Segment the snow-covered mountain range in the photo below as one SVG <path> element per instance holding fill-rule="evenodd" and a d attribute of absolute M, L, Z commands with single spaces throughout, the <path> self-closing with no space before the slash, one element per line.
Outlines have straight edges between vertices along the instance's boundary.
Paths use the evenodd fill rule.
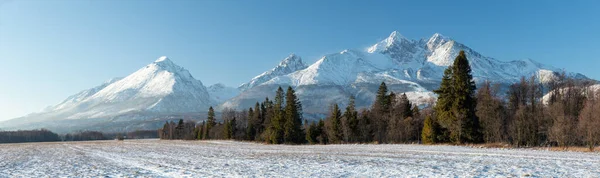
<path fill-rule="evenodd" d="M 126 130 L 145 128 L 155 128 L 164 122 L 165 118 L 193 116 L 199 117 L 210 106 L 215 106 L 219 109 L 228 108 L 244 109 L 252 106 L 266 97 L 273 97 L 275 89 L 280 86 L 284 87 L 291 86 L 295 88 L 307 114 L 325 113 L 328 105 L 335 102 L 345 104 L 350 96 L 354 96 L 358 107 L 365 107 L 371 104 L 380 83 L 385 81 L 391 91 L 398 93 L 405 93 L 414 103 L 423 104 L 434 101 L 436 96 L 431 92 L 438 87 L 444 70 L 452 63 L 459 51 L 465 50 L 473 71 L 473 76 L 478 83 L 487 80 L 497 83 L 508 84 L 516 82 L 523 76 L 535 76 L 543 82 L 554 79 L 562 70 L 536 62 L 530 59 L 509 61 L 501 61 L 481 54 L 463 44 L 437 33 L 430 37 L 418 40 L 407 39 L 395 30 L 388 37 L 366 49 L 350 49 L 323 56 L 311 65 L 306 65 L 299 56 L 292 54 L 284 59 L 272 69 L 262 73 L 236 88 L 218 84 L 206 87 L 185 69 L 175 64 L 165 56 L 126 77 L 112 79 L 98 86 L 81 92 L 69 97 L 62 102 L 43 111 L 0 123 L 2 129 L 25 129 L 46 127 L 68 131 L 79 129 L 101 129 L 109 125 L 122 127 Z M 568 74 L 578 78 L 587 79 L 583 75 L 575 73 Z"/>
<path fill-rule="evenodd" d="M 325 55 L 313 64 L 307 67 L 300 67 L 292 72 L 288 70 L 284 73 L 266 72 L 258 77 L 268 74 L 268 80 L 259 80 L 253 79 L 239 87 L 245 91 L 240 95 L 222 104 L 220 108 L 246 108 L 252 106 L 252 103 L 262 99 L 266 95 L 272 97 L 275 89 L 279 86 L 291 86 L 295 87 L 306 111 L 313 113 L 322 113 L 326 105 L 330 103 L 345 103 L 351 95 L 356 97 L 358 106 L 366 107 L 372 102 L 380 82 L 386 82 L 391 91 L 399 93 L 406 93 L 410 100 L 418 104 L 424 104 L 434 100 L 436 96 L 431 92 L 438 87 L 445 69 L 452 64 L 459 51 L 464 50 L 470 62 L 476 82 L 489 81 L 502 84 L 509 84 L 519 81 L 522 76 L 528 77 L 534 75 L 542 82 L 554 79 L 562 70 L 539 63 L 530 59 L 509 61 L 501 61 L 481 54 L 463 44 L 437 33 L 427 39 L 413 40 L 405 38 L 399 32 L 394 31 L 385 39 L 365 49 L 348 49 L 337 53 Z M 587 78 L 580 74 L 568 74 L 580 78 Z M 285 67 L 280 64 L 270 71 Z M 294 66 L 303 66 L 301 62 Z"/>

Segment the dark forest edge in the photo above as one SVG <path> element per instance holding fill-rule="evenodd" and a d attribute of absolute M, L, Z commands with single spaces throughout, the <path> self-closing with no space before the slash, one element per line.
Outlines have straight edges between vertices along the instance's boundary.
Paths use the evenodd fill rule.
<path fill-rule="evenodd" d="M 595 82 L 576 80 L 563 74 L 549 82 L 543 83 L 537 80 L 534 75 L 530 78 L 522 77 L 520 82 L 512 84 L 505 95 L 500 95 L 499 86 L 486 81 L 477 89 L 474 82 L 470 66 L 465 53 L 461 51 L 452 65 L 446 69 L 439 89 L 434 91 L 438 96 L 438 100 L 427 107 L 420 108 L 409 101 L 406 95 L 389 92 L 385 83 L 381 83 L 373 105 L 368 109 L 357 110 L 354 105 L 354 98 L 349 98 L 349 104 L 342 112 L 337 104 L 331 104 L 327 117 L 317 122 L 310 122 L 302 119 L 302 107 L 293 89 L 289 86 L 286 93 L 281 87 L 277 90 L 274 100 L 267 98 L 261 103 L 257 102 L 254 107 L 239 111 L 228 109 L 223 109 L 221 122 L 216 121 L 214 108 L 210 107 L 207 120 L 199 124 L 191 121 L 167 122 L 159 132 L 160 139 L 182 139 L 189 140 L 228 139 L 259 142 L 271 144 L 336 144 L 359 143 L 411 143 L 434 144 L 508 144 L 514 147 L 531 147 L 554 146 L 565 148 L 572 146 L 586 146 L 592 151 L 600 140 L 600 116 L 597 112 L 600 108 L 600 95 L 589 88 Z M 544 93 L 550 93 L 545 103 L 542 98 Z"/>
<path fill-rule="evenodd" d="M 139 139 L 158 138 L 157 130 L 139 130 L 130 132 L 118 133 L 106 133 L 95 131 L 80 131 L 72 133 L 61 135 L 55 133 L 45 129 L 41 129 L 37 130 L 30 130 L 8 131 L 0 131 L 0 143 L 17 143 L 40 142 L 49 142 L 72 141 L 82 141 L 105 140 L 111 140 L 116 139 L 120 140 L 125 139 Z"/>

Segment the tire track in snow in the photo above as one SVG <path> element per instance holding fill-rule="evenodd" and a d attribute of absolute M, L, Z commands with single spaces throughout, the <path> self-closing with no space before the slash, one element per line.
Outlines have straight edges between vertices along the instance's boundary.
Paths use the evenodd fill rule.
<path fill-rule="evenodd" d="M 75 146 L 69 146 L 69 148 L 92 155 L 96 157 L 102 158 L 122 165 L 136 167 L 144 170 L 149 171 L 161 177 L 177 177 L 198 175 L 209 176 L 223 176 L 209 172 L 202 172 L 196 171 L 191 168 L 187 168 L 180 166 L 163 162 L 151 161 L 149 160 L 154 159 L 161 160 L 153 157 L 145 158 L 135 158 L 127 157 L 123 154 L 113 153 L 107 152 L 102 150 L 85 148 L 80 145 Z"/>
<path fill-rule="evenodd" d="M 153 168 L 150 166 L 142 164 L 137 161 L 120 156 L 122 155 L 111 154 L 104 152 L 82 148 L 81 146 L 74 146 L 66 144 L 65 145 L 65 146 L 75 151 L 80 152 L 91 155 L 91 156 L 101 158 L 115 163 L 118 165 L 120 165 L 142 169 L 150 172 L 155 175 L 158 175 L 162 177 L 170 177 L 174 175 L 169 174 L 166 172 L 159 169 Z"/>

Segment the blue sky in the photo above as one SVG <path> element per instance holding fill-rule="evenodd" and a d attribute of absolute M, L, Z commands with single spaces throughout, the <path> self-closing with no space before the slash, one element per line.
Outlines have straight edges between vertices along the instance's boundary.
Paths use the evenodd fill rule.
<path fill-rule="evenodd" d="M 236 86 L 269 69 L 292 52 L 303 57 L 306 62 L 312 63 L 320 56 L 350 48 L 364 48 L 386 37 L 395 29 L 410 39 L 428 38 L 434 33 L 439 32 L 471 47 L 485 55 L 508 61 L 529 58 L 570 71 L 578 72 L 600 80 L 600 72 L 596 69 L 600 63 L 600 1 L 417 1 L 349 1 L 345 0 L 285 1 L 275 0 L 253 1 L 230 0 L 148 1 L 134 0 L 122 1 L 112 0 L 100 1 L 90 0 L 22 1 L 0 0 L 0 109 L 0 120 L 10 119 L 43 109 L 81 90 L 95 86 L 110 78 L 125 76 L 150 63 L 160 56 L 167 55 L 176 63 L 186 68 L 207 86 L 219 82 L 232 86 Z"/>

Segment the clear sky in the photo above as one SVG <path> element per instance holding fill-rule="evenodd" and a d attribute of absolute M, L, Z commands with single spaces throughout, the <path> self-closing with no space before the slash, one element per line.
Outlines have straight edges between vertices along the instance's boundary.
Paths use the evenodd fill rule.
<path fill-rule="evenodd" d="M 529 58 L 570 71 L 579 72 L 596 79 L 600 78 L 600 1 L 416 1 L 379 1 L 319 0 L 310 1 L 272 0 L 249 1 L 243 0 L 199 0 L 155 1 L 129 0 L 125 1 L 109 0 L 27 0 L 23 1 L 0 0 L 0 120 L 9 119 L 37 111 L 54 104 L 79 91 L 96 86 L 112 77 L 123 77 L 152 62 L 163 55 L 189 70 L 195 78 L 208 85 L 220 82 L 230 86 L 236 86 L 271 68 L 291 53 L 299 54 L 306 62 L 311 63 L 324 54 L 337 52 L 349 48 L 364 48 L 386 37 L 395 29 L 410 39 L 428 38 L 434 33 L 439 32 L 471 47 L 482 54 L 506 61 Z"/>

